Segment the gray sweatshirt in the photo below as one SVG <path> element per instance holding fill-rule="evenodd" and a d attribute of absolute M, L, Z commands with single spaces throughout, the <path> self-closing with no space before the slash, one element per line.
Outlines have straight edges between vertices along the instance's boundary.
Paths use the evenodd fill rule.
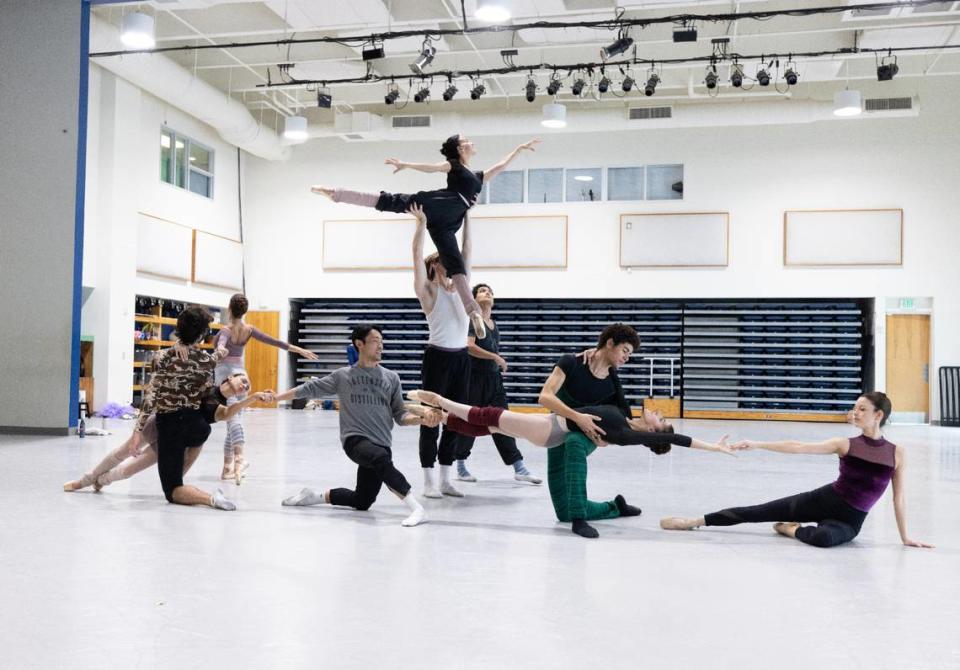
<path fill-rule="evenodd" d="M 340 437 L 342 442 L 349 436 L 357 435 L 365 437 L 374 443 L 386 447 L 392 447 L 392 425 L 395 420 L 398 425 L 408 413 L 404 408 L 400 380 L 397 374 L 378 365 L 372 368 L 364 368 L 357 366 L 338 368 L 326 377 L 312 379 L 295 389 L 294 398 L 321 398 L 336 395 L 340 401 Z"/>

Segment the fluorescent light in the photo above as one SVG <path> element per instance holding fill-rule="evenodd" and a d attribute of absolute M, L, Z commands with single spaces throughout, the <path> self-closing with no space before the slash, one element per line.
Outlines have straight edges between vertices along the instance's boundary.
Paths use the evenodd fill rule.
<path fill-rule="evenodd" d="M 135 12 L 124 15 L 122 22 L 121 37 L 123 44 L 133 49 L 151 49 L 155 46 L 154 27 L 154 19 L 149 15 L 137 12 Z"/>
<path fill-rule="evenodd" d="M 296 141 L 304 141 L 308 139 L 307 122 L 306 117 L 300 116 L 285 117 L 283 137 L 289 140 Z"/>
<path fill-rule="evenodd" d="M 589 182 L 594 180 L 595 179 L 591 176 L 587 175 L 578 175 L 574 176 L 574 180 L 585 182 Z"/>
<path fill-rule="evenodd" d="M 834 94 L 834 115 L 843 117 L 859 115 L 862 111 L 861 102 L 861 93 L 857 90 L 845 89 Z"/>
<path fill-rule="evenodd" d="M 496 23 L 505 22 L 511 18 L 511 13 L 502 0 L 478 0 L 474 16 L 481 21 Z"/>
<path fill-rule="evenodd" d="M 566 109 L 565 105 L 558 103 L 550 103 L 543 105 L 542 110 L 543 115 L 541 125 L 548 128 L 562 128 L 566 127 Z"/>

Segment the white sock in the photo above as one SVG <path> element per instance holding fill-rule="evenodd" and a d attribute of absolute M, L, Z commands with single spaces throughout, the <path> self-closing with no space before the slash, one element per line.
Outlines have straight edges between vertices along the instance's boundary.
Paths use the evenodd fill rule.
<path fill-rule="evenodd" d="M 442 494 L 455 497 L 463 497 L 464 494 L 454 487 L 453 486 L 450 481 L 450 471 L 452 466 L 448 465 L 440 465 L 440 482 L 439 489 Z"/>
<path fill-rule="evenodd" d="M 442 498 L 442 493 L 438 490 L 434 481 L 433 472 L 433 468 L 423 468 L 424 480 L 424 490 L 423 495 L 427 498 Z"/>
<path fill-rule="evenodd" d="M 282 506 L 307 506 L 328 503 L 324 493 L 316 493 L 308 488 L 303 488 L 298 494 L 288 497 L 282 501 Z"/>
<path fill-rule="evenodd" d="M 215 508 L 228 511 L 232 511 L 236 509 L 236 505 L 225 497 L 221 489 L 217 488 L 211 497 L 211 506 Z"/>
<path fill-rule="evenodd" d="M 401 500 L 406 507 L 411 511 L 411 514 L 401 522 L 401 525 L 407 527 L 413 527 L 423 522 L 426 517 L 424 508 L 415 497 L 411 491 Z"/>

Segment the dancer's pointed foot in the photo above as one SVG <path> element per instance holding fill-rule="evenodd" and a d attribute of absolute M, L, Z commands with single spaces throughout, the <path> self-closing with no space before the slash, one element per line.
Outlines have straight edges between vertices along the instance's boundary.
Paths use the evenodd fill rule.
<path fill-rule="evenodd" d="M 420 403 L 424 405 L 436 408 L 440 408 L 441 400 L 441 396 L 433 392 L 424 390 L 412 390 L 407 392 L 407 398 L 412 401 Z"/>
<path fill-rule="evenodd" d="M 322 195 L 332 200 L 334 197 L 334 193 L 335 189 L 333 188 L 321 185 L 312 185 L 310 191 L 313 193 Z"/>
<path fill-rule="evenodd" d="M 63 484 L 63 490 L 66 492 L 73 492 L 85 488 L 80 480 L 73 480 Z"/>
<path fill-rule="evenodd" d="M 619 494 L 615 497 L 615 503 L 620 513 L 620 517 L 639 516 L 641 513 L 641 508 L 628 504 L 623 496 Z"/>
<path fill-rule="evenodd" d="M 476 337 L 476 339 L 484 339 L 486 336 L 486 328 L 482 313 L 478 311 L 468 315 L 473 326 Z"/>
<path fill-rule="evenodd" d="M 697 519 L 693 519 L 680 517 L 667 517 L 660 520 L 660 528 L 667 530 L 692 530 L 696 528 L 700 525 Z"/>

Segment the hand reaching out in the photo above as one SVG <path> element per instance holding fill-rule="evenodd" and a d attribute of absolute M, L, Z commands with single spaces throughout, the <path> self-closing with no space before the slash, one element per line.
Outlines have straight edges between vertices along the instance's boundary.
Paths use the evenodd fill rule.
<path fill-rule="evenodd" d="M 289 346 L 289 351 L 290 351 L 304 358 L 311 360 L 318 360 L 318 355 L 313 352 L 294 345 Z"/>
<path fill-rule="evenodd" d="M 394 174 L 406 168 L 407 166 L 406 164 L 398 159 L 394 158 L 388 158 L 383 162 L 394 167 Z"/>
<path fill-rule="evenodd" d="M 526 150 L 535 151 L 535 146 L 541 142 L 540 138 L 535 138 L 518 146 L 519 150 Z"/>
<path fill-rule="evenodd" d="M 717 451 L 736 457 L 736 450 L 735 445 L 728 444 L 729 435 L 725 435 L 716 442 L 714 446 Z"/>

